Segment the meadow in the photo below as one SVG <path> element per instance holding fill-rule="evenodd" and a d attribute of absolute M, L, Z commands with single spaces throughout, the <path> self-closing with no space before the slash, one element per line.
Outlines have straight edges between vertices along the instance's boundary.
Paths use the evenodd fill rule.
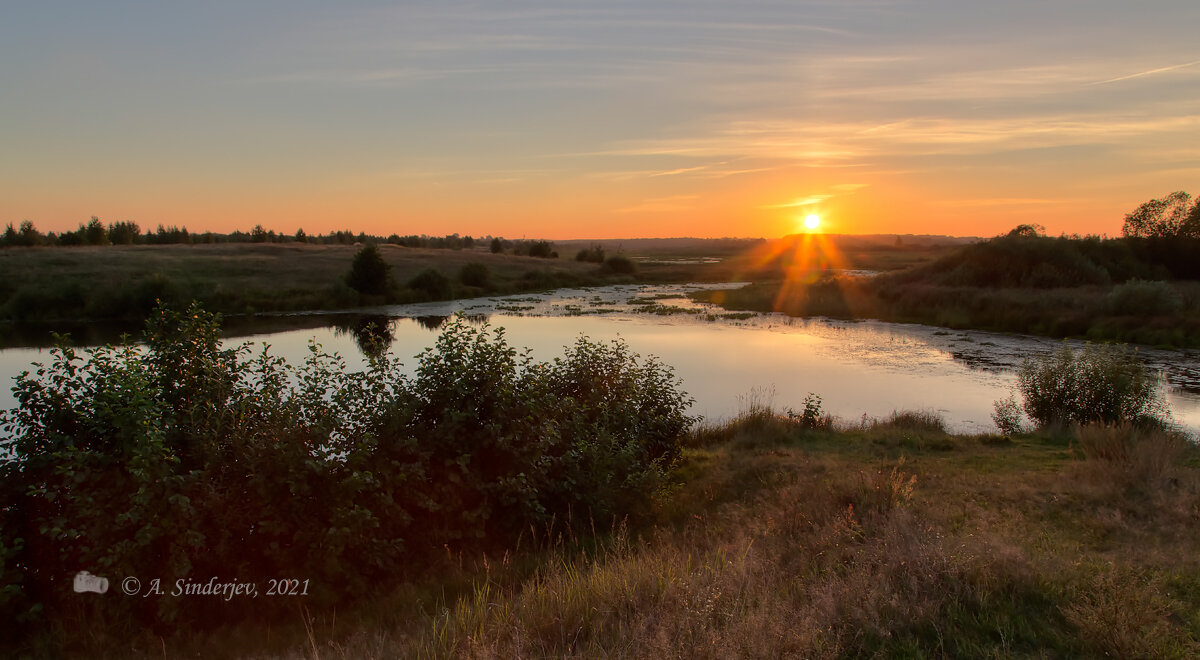
<path fill-rule="evenodd" d="M 374 294 L 356 290 L 346 282 L 354 258 L 364 245 L 290 242 L 24 247 L 0 248 L 0 320 L 53 328 L 64 323 L 113 321 L 140 324 L 159 299 L 181 307 L 196 299 L 209 310 L 229 315 L 302 310 L 337 310 L 377 304 L 393 304 L 627 282 L 727 281 L 742 276 L 764 277 L 747 267 L 747 257 L 761 241 L 740 239 L 636 239 L 623 241 L 565 241 L 555 246 L 563 255 L 552 258 L 524 256 L 508 251 L 494 254 L 486 245 L 455 249 L 422 248 L 380 243 L 377 248 L 388 268 L 388 285 Z M 931 250 L 881 250 L 875 245 L 857 252 L 858 267 L 896 267 L 926 261 Z M 575 252 L 600 245 L 609 257 L 629 259 L 625 269 L 574 259 Z"/>
<path fill-rule="evenodd" d="M 730 423 L 696 429 L 670 478 L 675 484 L 635 517 L 595 531 L 558 521 L 530 527 L 512 547 L 487 553 L 450 552 L 422 567 L 423 575 L 393 584 L 382 595 L 338 609 L 294 605 L 283 621 L 173 634 L 109 629 L 82 613 L 71 655 L 124 647 L 135 656 L 332 658 L 437 657 L 1133 657 L 1194 657 L 1200 650 L 1200 563 L 1193 550 L 1200 541 L 1200 461 L 1196 448 L 1168 434 L 1140 434 L 1128 428 L 1061 429 L 1008 436 L 949 436 L 928 413 L 899 413 L 888 419 L 813 428 L 760 404 Z"/>
<path fill-rule="evenodd" d="M 793 316 L 823 316 L 846 319 L 865 318 L 948 327 L 1145 344 L 1169 348 L 1200 347 L 1200 259 L 1200 244 L 1194 238 L 1110 239 L 1006 235 L 930 254 L 927 259 L 872 276 L 845 274 L 805 265 L 814 261 L 809 248 L 794 246 L 775 251 L 752 272 L 753 285 L 741 289 L 695 293 L 694 298 L 736 310 L 777 311 Z"/>
<path fill-rule="evenodd" d="M 404 376 L 385 352 L 358 373 L 318 349 L 300 366 L 220 345 L 216 318 L 195 306 L 184 313 L 159 308 L 147 323 L 145 348 L 59 349 L 50 365 L 17 381 L 19 407 L 1 420 L 21 461 L 0 463 L 1 607 L 18 637 L 0 641 L 10 657 L 68 656 L 335 657 L 898 657 L 1194 657 L 1200 647 L 1200 448 L 1170 425 L 1146 368 L 1120 348 L 1064 349 L 1022 367 L 1019 390 L 1033 427 L 998 401 L 996 418 L 1005 434 L 953 435 L 933 411 L 898 411 L 882 419 L 838 420 L 825 415 L 818 390 L 806 397 L 802 410 L 779 409 L 760 391 L 743 396 L 741 413 L 729 422 L 696 423 L 669 367 L 613 344 L 579 340 L 562 359 L 536 364 L 491 329 L 458 320 L 445 327 L 412 376 Z M 266 599 L 122 593 L 125 576 L 162 577 L 169 592 L 177 577 L 267 585 L 280 577 L 303 581 L 303 592 Z M 66 583 L 80 565 L 112 578 L 105 595 L 70 593 Z"/>
<path fill-rule="evenodd" d="M 13 248 L 0 251 L 0 314 L 5 320 L 51 322 L 80 319 L 142 321 L 159 299 L 182 305 L 197 299 L 216 312 L 239 314 L 274 311 L 343 309 L 368 304 L 414 302 L 430 299 L 430 294 L 407 286 L 416 276 L 431 269 L 443 274 L 451 288 L 449 295 L 460 296 L 514 292 L 605 281 L 595 264 L 490 253 L 487 249 L 449 250 L 380 245 L 379 249 L 389 267 L 394 286 L 386 295 L 364 296 L 345 283 L 353 257 L 363 246 L 293 243 Z M 474 262 L 486 267 L 489 277 L 485 285 L 472 287 L 459 281 L 461 269 Z"/>

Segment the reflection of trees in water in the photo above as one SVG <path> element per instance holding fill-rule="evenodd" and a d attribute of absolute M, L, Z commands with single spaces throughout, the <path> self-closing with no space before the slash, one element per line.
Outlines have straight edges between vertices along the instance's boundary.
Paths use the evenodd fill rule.
<path fill-rule="evenodd" d="M 449 316 L 439 315 L 427 315 L 423 316 L 412 317 L 412 320 L 428 330 L 436 330 L 449 319 Z"/>
<path fill-rule="evenodd" d="M 414 321 L 426 329 L 437 331 L 447 321 L 452 317 L 441 315 L 426 315 L 424 316 L 409 317 Z M 488 322 L 489 316 L 485 314 L 462 314 L 463 318 L 470 324 L 476 326 L 480 326 Z"/>
<path fill-rule="evenodd" d="M 378 355 L 388 348 L 395 340 L 394 323 L 393 319 L 382 315 L 354 316 L 349 320 L 335 322 L 334 327 L 335 335 L 340 336 L 348 334 L 352 335 L 356 344 L 365 355 Z"/>

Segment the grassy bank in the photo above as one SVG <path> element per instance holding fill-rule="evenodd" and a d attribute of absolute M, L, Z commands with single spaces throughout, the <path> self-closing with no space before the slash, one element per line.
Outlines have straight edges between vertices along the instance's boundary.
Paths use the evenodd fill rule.
<path fill-rule="evenodd" d="M 797 249 L 776 255 L 774 277 L 757 279 L 753 285 L 740 290 L 699 292 L 693 297 L 737 310 L 778 311 L 794 316 L 821 316 L 921 323 L 961 329 L 968 328 L 1177 347 L 1200 347 L 1200 287 L 1195 271 L 1198 243 L 1185 241 L 1114 240 L 1005 236 L 943 252 L 924 262 L 870 277 L 834 275 L 821 271 L 819 261 Z"/>
<path fill-rule="evenodd" d="M 53 247 L 16 247 L 0 250 L 0 321 L 51 324 L 105 321 L 141 322 L 160 299 L 180 307 L 195 299 L 211 310 L 229 314 L 306 310 L 336 310 L 368 305 L 515 293 L 560 287 L 635 282 L 725 281 L 770 278 L 774 267 L 760 262 L 760 252 L 769 242 L 740 239 L 644 239 L 608 242 L 568 241 L 559 246 L 565 256 L 554 259 L 491 253 L 484 245 L 461 249 L 424 249 L 381 244 L 378 251 L 390 268 L 391 285 L 383 294 L 363 295 L 346 282 L 358 245 L 290 243 L 259 243 Z M 938 246 L 918 245 L 898 247 L 888 241 L 842 236 L 855 268 L 885 269 L 926 262 Z M 631 260 L 625 270 L 573 259 L 573 250 L 600 246 L 609 257 L 622 256 Z"/>
<path fill-rule="evenodd" d="M 390 596 L 346 610 L 312 611 L 297 605 L 289 626 L 231 628 L 215 634 L 115 635 L 85 628 L 80 649 L 136 648 L 146 655 L 293 657 L 842 657 L 846 656 L 907 657 L 1192 657 L 1200 651 L 1200 469 L 1196 449 L 1175 436 L 1094 429 L 1000 437 L 947 435 L 934 415 L 912 412 L 846 429 L 790 420 L 760 406 L 733 423 L 697 429 L 673 477 L 678 486 L 657 500 L 645 523 L 602 530 L 599 535 L 563 533 L 565 526 L 531 528 L 509 552 L 446 556 L 428 568 L 427 578 L 396 585 Z"/>
<path fill-rule="evenodd" d="M 0 251 L 0 320 L 41 321 L 120 319 L 141 321 L 160 299 L 179 305 L 198 299 L 209 310 L 227 313 L 348 308 L 368 304 L 416 302 L 435 298 L 429 291 L 411 286 L 413 279 L 429 269 L 442 273 L 449 288 L 440 297 L 488 295 L 629 280 L 631 276 L 611 276 L 597 265 L 562 259 L 548 259 L 489 253 L 486 249 L 440 250 L 381 245 L 379 251 L 389 266 L 394 286 L 386 295 L 363 296 L 346 284 L 346 277 L 359 246 L 288 244 L 254 244 L 15 248 Z M 487 277 L 463 280 L 461 270 L 470 263 L 484 266 Z"/>

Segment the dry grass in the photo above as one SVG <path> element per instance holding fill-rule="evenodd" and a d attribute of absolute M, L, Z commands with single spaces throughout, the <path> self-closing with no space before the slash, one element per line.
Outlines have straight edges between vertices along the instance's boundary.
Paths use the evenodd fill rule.
<path fill-rule="evenodd" d="M 547 259 L 490 253 L 487 249 L 442 250 L 380 245 L 380 250 L 398 287 L 388 299 L 364 300 L 343 281 L 359 245 L 271 244 L 267 243 L 35 248 L 13 248 L 0 251 L 0 318 L 23 321 L 98 319 L 140 319 L 157 298 L 174 301 L 201 300 L 211 312 L 240 313 L 287 310 L 339 309 L 384 302 L 411 302 L 421 299 L 403 286 L 425 269 L 436 269 L 455 283 L 455 295 L 482 295 L 631 280 L 631 276 L 609 277 L 595 265 L 567 259 Z M 695 265 L 684 268 L 647 266 L 640 275 L 656 281 L 701 277 L 710 267 Z M 462 267 L 473 262 L 486 266 L 489 273 L 487 288 L 471 287 L 457 282 Z"/>
<path fill-rule="evenodd" d="M 498 558 L 448 557 L 444 566 L 429 566 L 430 578 L 398 586 L 390 597 L 346 612 L 297 613 L 296 622 L 269 646 L 240 634 L 232 647 L 219 639 L 166 638 L 167 654 L 358 658 L 411 657 L 917 657 L 1188 657 L 1200 652 L 1200 480 L 1196 449 L 1167 434 L 1135 434 L 1127 429 L 1081 429 L 1076 436 L 1024 435 L 1000 446 L 978 438 L 948 436 L 954 451 L 899 445 L 898 433 L 943 434 L 926 414 L 901 414 L 864 428 L 837 431 L 790 426 L 769 410 L 768 392 L 747 398 L 747 418 L 700 430 L 677 473 L 680 484 L 657 503 L 654 524 L 633 529 L 623 525 L 587 538 L 564 537 L 551 527 L 524 535 L 521 547 Z M 161 655 L 160 641 L 145 639 L 146 655 Z M 1118 473 L 1126 476 L 1121 487 L 1100 486 Z"/>

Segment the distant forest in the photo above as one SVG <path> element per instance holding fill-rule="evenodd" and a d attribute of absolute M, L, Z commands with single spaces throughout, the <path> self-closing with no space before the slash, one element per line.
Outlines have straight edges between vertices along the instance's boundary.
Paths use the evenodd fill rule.
<path fill-rule="evenodd" d="M 385 237 L 352 232 L 347 230 L 330 232 L 324 235 L 308 235 L 301 229 L 291 235 L 268 230 L 257 224 L 250 232 L 236 231 L 226 234 L 210 232 L 193 233 L 182 227 L 158 225 L 157 230 L 144 232 L 135 222 L 117 222 L 106 225 L 94 215 L 87 224 L 80 224 L 77 230 L 59 233 L 38 231 L 32 222 L 26 221 L 15 228 L 10 222 L 0 237 L 0 247 L 130 245 L 244 243 L 274 243 L 297 242 L 321 244 L 387 243 L 407 247 L 449 249 L 469 249 L 475 246 L 476 238 L 454 234 L 441 237 L 421 235 L 400 236 L 394 233 Z"/>

